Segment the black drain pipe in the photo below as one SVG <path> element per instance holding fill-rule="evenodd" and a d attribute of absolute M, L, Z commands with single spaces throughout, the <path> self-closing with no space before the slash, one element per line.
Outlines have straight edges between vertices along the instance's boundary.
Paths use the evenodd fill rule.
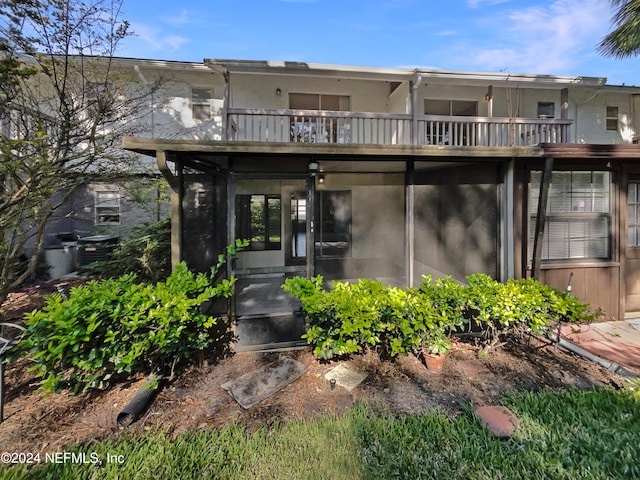
<path fill-rule="evenodd" d="M 162 380 L 162 376 L 155 374 L 151 374 L 141 387 L 136 395 L 122 411 L 117 415 L 117 424 L 122 427 L 127 427 L 139 419 L 146 411 L 155 398 L 160 388 L 160 384 Z"/>
<path fill-rule="evenodd" d="M 600 357 L 584 349 L 573 343 L 561 338 L 562 319 L 557 324 L 557 333 L 555 334 L 548 331 L 546 335 L 554 344 L 554 350 L 557 351 L 558 345 L 605 368 L 609 371 L 628 378 L 637 378 L 637 375 L 615 362 L 611 362 Z M 566 291 L 569 296 L 572 292 L 572 285 L 574 274 L 574 272 L 570 272 Z"/>
<path fill-rule="evenodd" d="M 609 371 L 628 378 L 635 378 L 636 376 L 634 373 L 629 371 L 617 363 L 608 361 L 570 342 L 563 339 L 552 333 L 548 333 L 548 338 L 557 345 L 561 346 L 566 349 L 572 352 L 590 360 L 605 368 Z"/>

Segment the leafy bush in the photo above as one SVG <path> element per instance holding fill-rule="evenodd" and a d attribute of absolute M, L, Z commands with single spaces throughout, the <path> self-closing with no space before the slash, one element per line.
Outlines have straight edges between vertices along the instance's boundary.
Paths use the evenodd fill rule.
<path fill-rule="evenodd" d="M 139 283 L 136 274 L 126 274 L 114 279 L 92 281 L 71 290 L 66 301 L 59 293 L 49 296 L 43 309 L 26 314 L 27 331 L 21 346 L 30 353 L 38 377 L 42 378 L 42 388 L 50 391 L 68 388 L 75 392 L 105 386 L 118 376 L 138 371 L 148 371 L 160 366 L 169 365 L 173 368 L 177 363 L 207 348 L 216 340 L 211 331 L 217 320 L 201 312 L 200 305 L 215 297 L 230 297 L 235 279 L 225 280 L 214 286 L 212 279 L 217 267 L 213 267 L 211 275 L 191 273 L 184 262 L 178 264 L 166 281 L 153 284 Z M 235 246 L 227 247 L 227 253 L 219 255 L 219 265 L 246 244 L 239 242 Z"/>
<path fill-rule="evenodd" d="M 171 274 L 171 224 L 169 218 L 156 223 L 139 225 L 133 228 L 129 239 L 122 242 L 116 247 L 108 260 L 91 263 L 87 269 L 89 273 L 99 275 L 103 277 L 114 278 L 129 273 L 136 273 L 138 280 L 146 282 L 155 282 L 164 280 Z"/>
<path fill-rule="evenodd" d="M 532 279 L 510 279 L 503 284 L 484 274 L 475 274 L 467 277 L 468 285 L 464 290 L 467 317 L 487 333 L 488 340 L 494 342 L 501 333 L 511 330 L 519 331 L 530 330 L 540 334 L 550 321 L 565 321 L 574 323 L 582 321 L 589 321 L 600 315 L 599 311 L 591 312 L 589 305 L 583 303 L 575 297 Z"/>
<path fill-rule="evenodd" d="M 511 280 L 501 284 L 483 273 L 466 277 L 469 285 L 465 286 L 448 277 L 434 282 L 431 276 L 425 276 L 419 289 L 386 287 L 379 282 L 361 279 L 355 284 L 334 281 L 330 290 L 324 289 L 322 276 L 309 279 L 298 277 L 286 281 L 282 289 L 300 300 L 306 315 L 308 329 L 304 338 L 314 346 L 314 354 L 323 360 L 361 352 L 366 348 L 373 348 L 385 356 L 405 355 L 421 348 L 440 351 L 451 345 L 445 337 L 458 330 L 467 323 L 486 332 L 487 342 L 493 343 L 503 334 L 510 331 L 532 330 L 540 333 L 549 322 L 561 320 L 574 322 L 592 319 L 596 314 L 590 313 L 589 307 L 574 297 L 531 279 Z"/>
<path fill-rule="evenodd" d="M 283 289 L 301 300 L 308 319 L 308 330 L 304 336 L 314 347 L 314 354 L 322 359 L 327 359 L 359 352 L 367 345 L 374 347 L 380 343 L 380 334 L 385 328 L 379 309 L 379 295 L 382 285 L 378 282 L 367 280 L 361 280 L 356 284 L 334 282 L 332 291 L 324 290 L 321 275 L 310 280 L 300 277 L 286 280 Z"/>

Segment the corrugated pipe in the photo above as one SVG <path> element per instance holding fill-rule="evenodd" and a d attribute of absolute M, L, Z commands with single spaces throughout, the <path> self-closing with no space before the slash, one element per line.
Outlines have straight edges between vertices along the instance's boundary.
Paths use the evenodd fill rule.
<path fill-rule="evenodd" d="M 634 373 L 627 370 L 616 362 L 611 362 L 600 357 L 570 342 L 558 337 L 558 335 L 552 333 L 548 333 L 548 338 L 560 346 L 568 350 L 592 361 L 612 372 L 628 378 L 635 378 L 636 376 Z"/>
<path fill-rule="evenodd" d="M 155 373 L 150 375 L 141 387 L 136 395 L 124 409 L 117 415 L 117 424 L 123 427 L 127 427 L 139 419 L 146 411 L 154 399 L 160 388 L 160 384 L 163 377 Z"/>

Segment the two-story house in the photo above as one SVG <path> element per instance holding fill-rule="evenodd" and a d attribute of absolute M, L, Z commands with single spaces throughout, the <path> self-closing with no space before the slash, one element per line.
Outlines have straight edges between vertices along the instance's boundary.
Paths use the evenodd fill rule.
<path fill-rule="evenodd" d="M 463 282 L 466 275 L 482 271 L 500 280 L 532 276 L 564 290 L 572 273 L 573 294 L 605 311 L 607 318 L 621 318 L 640 309 L 640 146 L 634 143 L 640 130 L 640 88 L 608 85 L 605 78 L 436 71 L 327 65 L 292 62 L 205 60 L 203 64 L 180 64 L 183 93 L 160 101 L 147 136 L 124 138 L 125 149 L 154 157 L 172 189 L 173 261 L 186 260 L 192 268 L 206 271 L 226 245 L 238 238 L 250 238 L 250 247 L 231 263 L 227 273 L 239 279 L 232 309 L 239 349 L 297 343 L 305 326 L 294 313 L 297 307 L 279 287 L 290 275 L 323 275 L 326 280 L 349 280 L 365 277 L 400 285 L 418 286 L 422 275 L 450 276 Z M 179 137 L 160 130 L 175 115 L 184 115 L 201 133 Z M 141 62 L 136 70 L 142 78 L 163 65 Z"/>

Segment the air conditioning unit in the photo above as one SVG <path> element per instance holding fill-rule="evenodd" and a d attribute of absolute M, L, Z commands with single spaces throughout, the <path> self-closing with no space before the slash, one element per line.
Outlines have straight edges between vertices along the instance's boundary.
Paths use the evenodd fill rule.
<path fill-rule="evenodd" d="M 101 235 L 95 235 L 93 236 L 79 238 L 77 242 L 78 260 L 78 267 L 81 269 L 94 262 L 108 260 L 119 241 L 119 236 Z"/>

